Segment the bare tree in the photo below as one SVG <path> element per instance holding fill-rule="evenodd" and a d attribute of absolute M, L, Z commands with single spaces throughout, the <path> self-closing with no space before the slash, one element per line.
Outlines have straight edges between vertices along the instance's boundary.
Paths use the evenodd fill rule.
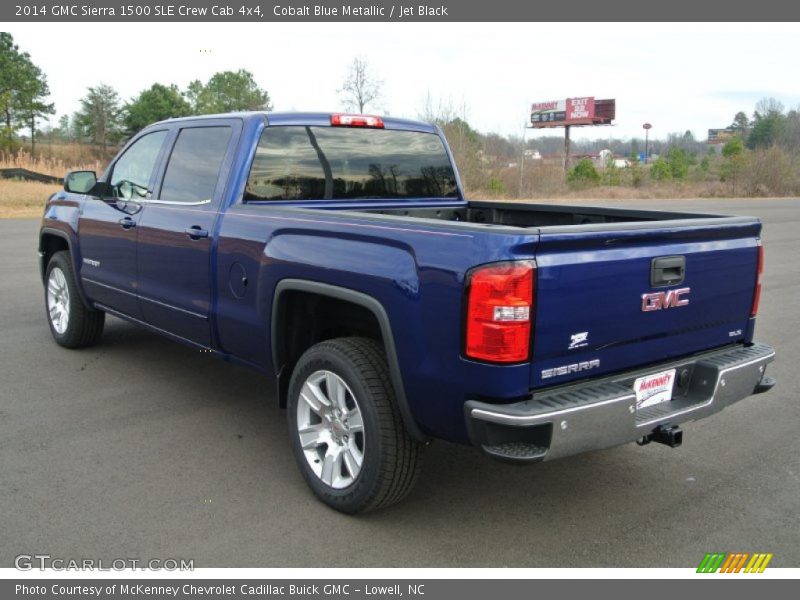
<path fill-rule="evenodd" d="M 381 100 L 383 81 L 375 76 L 365 58 L 355 57 L 352 62 L 345 80 L 338 92 L 348 110 L 356 110 L 360 113 L 364 113 L 366 105 Z"/>
<path fill-rule="evenodd" d="M 777 138 L 778 144 L 790 153 L 796 156 L 800 156 L 800 105 L 795 109 L 789 110 L 786 116 L 785 120 Z"/>
<path fill-rule="evenodd" d="M 755 108 L 755 115 L 762 118 L 770 116 L 782 115 L 785 107 L 780 101 L 772 97 L 763 98 L 756 103 Z"/>
<path fill-rule="evenodd" d="M 464 185 L 471 190 L 481 189 L 487 182 L 489 178 L 489 172 L 485 165 L 484 144 L 484 138 L 468 124 L 469 108 L 465 100 L 459 106 L 450 98 L 441 98 L 436 99 L 428 92 L 418 113 L 421 119 L 435 124 L 441 128 L 445 136 L 456 163 Z"/>

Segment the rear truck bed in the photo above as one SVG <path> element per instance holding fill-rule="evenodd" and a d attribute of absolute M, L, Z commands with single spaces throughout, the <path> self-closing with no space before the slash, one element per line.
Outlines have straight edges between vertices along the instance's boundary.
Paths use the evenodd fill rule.
<path fill-rule="evenodd" d="M 775 353 L 768 345 L 752 343 L 762 256 L 759 221 L 754 218 L 671 212 L 466 201 L 462 205 L 370 209 L 350 212 L 408 222 L 447 221 L 459 229 L 529 236 L 516 241 L 528 254 L 513 253 L 509 260 L 529 263 L 533 268 L 532 304 L 530 308 L 529 391 L 524 398 L 487 397 L 484 390 L 468 393 L 464 408 L 468 439 L 493 457 L 514 461 L 545 460 L 635 441 L 680 444 L 682 434 L 678 424 L 710 415 L 743 398 L 769 389 L 775 382 L 764 374 Z M 465 279 L 464 296 L 469 297 L 469 273 Z"/>

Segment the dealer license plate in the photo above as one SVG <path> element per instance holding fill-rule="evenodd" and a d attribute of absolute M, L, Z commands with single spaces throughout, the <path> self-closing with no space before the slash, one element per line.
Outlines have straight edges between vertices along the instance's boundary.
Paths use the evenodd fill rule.
<path fill-rule="evenodd" d="M 636 408 L 638 410 L 664 402 L 671 401 L 675 378 L 676 369 L 667 370 L 635 379 L 634 388 L 636 396 Z"/>

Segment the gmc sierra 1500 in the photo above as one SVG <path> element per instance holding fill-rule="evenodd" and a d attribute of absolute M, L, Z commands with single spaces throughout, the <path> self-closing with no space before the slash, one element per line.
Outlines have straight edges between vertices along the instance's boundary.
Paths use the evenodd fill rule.
<path fill-rule="evenodd" d="M 775 383 L 764 372 L 775 351 L 753 341 L 763 259 L 759 222 L 756 218 L 466 200 L 446 141 L 438 128 L 425 123 L 363 115 L 246 113 L 169 120 L 151 125 L 132 138 L 99 178 L 89 171 L 68 173 L 64 189 L 47 200 L 39 241 L 48 322 L 56 343 L 72 349 L 99 342 L 106 312 L 264 373 L 274 382 L 277 401 L 287 409 L 293 452 L 305 480 L 320 499 L 340 511 L 359 512 L 394 503 L 408 493 L 418 475 L 425 443 L 434 438 L 472 444 L 499 460 L 528 463 L 631 442 L 681 444 L 681 423 L 707 416 Z"/>

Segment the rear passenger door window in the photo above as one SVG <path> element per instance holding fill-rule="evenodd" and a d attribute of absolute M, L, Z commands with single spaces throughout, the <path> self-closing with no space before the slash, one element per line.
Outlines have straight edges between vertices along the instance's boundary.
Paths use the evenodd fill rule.
<path fill-rule="evenodd" d="M 228 126 L 212 126 L 208 127 L 194 127 L 182 129 L 179 134 L 172 150 L 163 180 L 159 197 L 161 201 L 185 204 L 199 204 L 211 202 L 214 196 L 221 168 L 231 139 L 232 129 Z"/>

